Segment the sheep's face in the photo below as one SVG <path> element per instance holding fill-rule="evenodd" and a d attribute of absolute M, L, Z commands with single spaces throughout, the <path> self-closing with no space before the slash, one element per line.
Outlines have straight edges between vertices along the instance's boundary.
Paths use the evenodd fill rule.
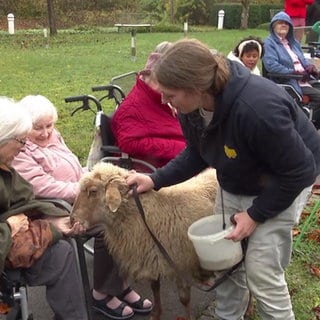
<path fill-rule="evenodd" d="M 123 200 L 126 201 L 127 195 L 129 189 L 123 176 L 117 175 L 107 175 L 95 174 L 93 173 L 83 177 L 80 182 L 80 191 L 76 199 L 72 210 L 71 217 L 72 221 L 78 221 L 87 228 L 93 225 L 101 223 L 107 223 L 112 218 L 119 208 Z"/>

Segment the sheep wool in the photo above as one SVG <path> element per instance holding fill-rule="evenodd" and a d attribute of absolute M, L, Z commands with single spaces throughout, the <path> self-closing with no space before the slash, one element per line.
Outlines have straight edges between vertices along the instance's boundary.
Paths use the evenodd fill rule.
<path fill-rule="evenodd" d="M 162 254 L 149 234 L 137 208 L 134 198 L 128 194 L 129 190 L 125 180 L 128 171 L 110 163 L 98 163 L 91 172 L 84 175 L 80 181 L 80 191 L 74 205 L 72 219 L 81 223 L 87 227 L 98 223 L 104 225 L 106 242 L 110 252 L 118 264 L 123 276 L 134 281 L 147 280 L 153 282 L 152 287 L 154 299 L 153 319 L 158 320 L 161 314 L 161 308 L 159 296 L 160 284 L 159 279 L 166 277 L 176 281 L 180 300 L 185 306 L 190 320 L 191 316 L 189 307 L 190 299 L 190 285 L 181 280 Z M 217 190 L 217 181 L 214 169 L 208 169 L 195 177 L 185 182 L 156 191 L 152 190 L 139 195 L 145 214 L 147 224 L 173 260 L 179 270 L 196 282 L 202 281 L 210 274 L 201 269 L 198 258 L 192 244 L 187 235 L 188 227 L 195 221 L 201 218 L 212 214 Z"/>

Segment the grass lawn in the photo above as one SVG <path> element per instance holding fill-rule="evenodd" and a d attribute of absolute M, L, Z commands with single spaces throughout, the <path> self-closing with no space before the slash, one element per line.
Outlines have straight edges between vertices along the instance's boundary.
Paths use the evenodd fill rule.
<path fill-rule="evenodd" d="M 92 94 L 91 86 L 107 84 L 113 76 L 133 70 L 138 70 L 142 69 L 149 54 L 157 44 L 163 41 L 174 41 L 184 37 L 183 33 L 138 33 L 136 37 L 136 61 L 131 60 L 131 37 L 129 32 L 114 32 L 86 30 L 81 33 L 77 32 L 59 32 L 57 36 L 49 40 L 48 47 L 41 30 L 30 32 L 19 32 L 13 36 L 0 31 L 0 67 L 2 71 L 0 76 L 1 94 L 19 99 L 28 94 L 41 94 L 47 96 L 59 110 L 59 116 L 58 127 L 63 134 L 68 145 L 79 157 L 83 164 L 90 146 L 93 123 L 93 115 L 88 112 L 70 117 L 70 112 L 76 104 L 66 104 L 63 99 L 68 96 L 83 94 Z M 249 30 L 245 31 L 227 30 L 189 33 L 189 37 L 197 38 L 205 42 L 213 48 L 225 53 L 229 52 L 242 37 L 252 34 L 257 34 L 265 38 L 266 31 Z"/>
<path fill-rule="evenodd" d="M 135 62 L 131 58 L 131 38 L 129 32 L 111 32 L 106 29 L 87 30 L 80 31 L 60 31 L 57 36 L 49 40 L 44 38 L 42 30 L 20 31 L 13 35 L 9 35 L 4 31 L 0 31 L 0 50 L 1 56 L 0 63 L 1 73 L 0 77 L 1 95 L 19 99 L 28 94 L 41 94 L 49 98 L 58 109 L 59 113 L 58 127 L 70 148 L 79 158 L 84 165 L 92 138 L 94 114 L 88 112 L 78 113 L 71 117 L 70 113 L 78 104 L 65 104 L 64 97 L 83 94 L 92 94 L 91 86 L 107 84 L 113 76 L 130 71 L 142 69 L 146 61 L 148 55 L 160 41 L 174 41 L 182 38 L 184 33 L 137 33 L 136 42 L 137 53 Z M 287 275 L 297 320 L 320 320 L 320 285 L 319 278 L 320 274 L 319 223 L 319 211 L 317 211 L 309 229 L 306 230 L 305 236 L 301 239 L 293 257 L 293 261 L 288 269 Z M 251 35 L 259 36 L 264 39 L 267 35 L 267 31 L 261 30 L 216 30 L 208 28 L 202 31 L 188 33 L 189 38 L 196 38 L 223 53 L 227 54 L 241 38 Z M 310 212 L 319 198 L 314 196 L 310 201 L 310 205 L 306 207 L 306 212 Z M 105 104 L 106 109 L 112 108 L 112 104 Z M 310 213 L 305 213 L 302 222 L 308 217 Z M 303 225 L 299 224 L 297 232 L 301 231 Z M 100 97 L 102 93 L 93 93 Z"/>

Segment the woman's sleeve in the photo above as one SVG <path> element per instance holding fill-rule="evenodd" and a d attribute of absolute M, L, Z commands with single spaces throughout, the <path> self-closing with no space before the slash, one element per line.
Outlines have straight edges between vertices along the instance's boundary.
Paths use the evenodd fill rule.
<path fill-rule="evenodd" d="M 1 222 L 0 225 L 0 272 L 2 272 L 3 271 L 6 257 L 8 255 L 12 243 L 11 232 L 9 225 L 5 222 Z"/>

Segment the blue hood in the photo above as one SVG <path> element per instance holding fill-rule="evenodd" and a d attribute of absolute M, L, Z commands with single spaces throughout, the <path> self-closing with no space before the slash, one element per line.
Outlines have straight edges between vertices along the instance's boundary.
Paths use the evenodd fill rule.
<path fill-rule="evenodd" d="M 286 21 L 289 25 L 289 31 L 287 37 L 286 37 L 289 42 L 290 43 L 295 40 L 293 32 L 293 27 L 291 19 L 289 15 L 283 11 L 279 12 L 272 18 L 272 19 L 269 26 L 270 32 L 272 34 L 276 36 L 277 36 L 274 32 L 273 28 L 273 24 L 277 21 L 279 20 Z"/>

